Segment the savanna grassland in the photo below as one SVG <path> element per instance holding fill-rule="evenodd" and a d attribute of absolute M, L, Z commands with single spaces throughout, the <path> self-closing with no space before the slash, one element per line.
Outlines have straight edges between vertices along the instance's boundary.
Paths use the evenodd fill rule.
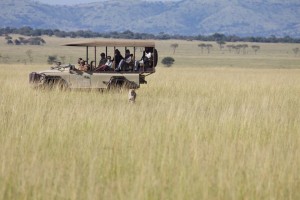
<path fill-rule="evenodd" d="M 250 47 L 246 54 L 229 53 L 226 49 L 220 51 L 215 43 L 210 54 L 201 51 L 196 41 L 155 41 L 161 57 L 170 56 L 175 57 L 175 64 L 170 68 L 164 68 L 160 63 L 156 73 L 148 77 L 148 85 L 142 85 L 137 92 L 138 96 L 136 104 L 128 104 L 127 93 L 87 91 L 32 90 L 28 84 L 28 72 L 50 68 L 46 63 L 48 55 L 64 56 L 66 62 L 76 63 L 76 58 L 85 53 L 85 49 L 64 47 L 58 45 L 75 39 L 45 38 L 47 44 L 43 46 L 7 46 L 1 37 L 0 53 L 2 57 L 0 67 L 0 199 L 180 199 L 300 199 L 300 179 L 300 57 L 293 54 L 292 50 L 297 44 L 259 44 L 262 48 L 255 54 Z M 179 43 L 175 55 L 169 45 L 173 43 Z M 32 64 L 26 53 L 29 49 L 32 53 Z"/>

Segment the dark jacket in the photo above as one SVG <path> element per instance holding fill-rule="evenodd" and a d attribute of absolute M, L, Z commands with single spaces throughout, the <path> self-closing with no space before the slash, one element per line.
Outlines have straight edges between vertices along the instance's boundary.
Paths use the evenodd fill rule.
<path fill-rule="evenodd" d="M 115 66 L 118 66 L 121 60 L 125 58 L 120 54 L 115 54 L 115 56 L 113 60 L 115 62 Z"/>

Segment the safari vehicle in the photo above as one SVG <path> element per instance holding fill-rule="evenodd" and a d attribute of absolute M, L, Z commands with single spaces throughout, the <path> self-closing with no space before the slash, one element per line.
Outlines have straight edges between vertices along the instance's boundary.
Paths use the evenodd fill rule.
<path fill-rule="evenodd" d="M 66 44 L 63 46 L 76 47 L 86 47 L 86 56 L 85 58 L 88 64 L 88 69 L 84 71 L 79 70 L 76 66 L 71 64 L 63 66 L 60 63 L 55 66 L 51 67 L 51 69 L 39 72 L 32 72 L 29 76 L 29 83 L 35 87 L 50 87 L 57 86 L 62 88 L 79 89 L 107 89 L 125 87 L 129 89 L 136 89 L 140 87 L 140 84 L 147 84 L 146 77 L 154 73 L 158 57 L 157 51 L 155 48 L 155 43 L 151 41 L 133 40 L 97 40 L 99 41 L 83 42 L 78 42 Z M 127 68 L 120 71 L 115 70 L 117 66 L 112 66 L 111 70 L 105 71 L 97 71 L 97 64 L 99 61 L 97 56 L 102 52 L 107 56 L 109 52 L 114 54 L 117 47 L 121 53 L 123 47 L 124 50 L 131 49 L 133 60 L 127 67 Z M 146 64 L 140 66 L 138 70 L 133 70 L 136 58 L 139 58 L 138 54 L 145 51 L 146 49 L 151 52 L 151 56 Z M 93 51 L 91 56 L 90 48 Z M 98 51 L 100 47 L 102 50 Z M 114 55 L 111 56 L 113 59 Z"/>

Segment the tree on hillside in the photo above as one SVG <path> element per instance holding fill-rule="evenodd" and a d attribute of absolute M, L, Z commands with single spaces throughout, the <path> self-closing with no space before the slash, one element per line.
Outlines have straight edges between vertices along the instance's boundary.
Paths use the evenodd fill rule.
<path fill-rule="evenodd" d="M 15 45 L 21 45 L 21 42 L 17 39 L 15 39 L 14 42 Z"/>
<path fill-rule="evenodd" d="M 226 47 L 228 48 L 229 52 L 233 51 L 231 50 L 234 49 L 235 45 L 227 45 Z"/>
<path fill-rule="evenodd" d="M 226 37 L 224 34 L 216 33 L 211 36 L 213 40 L 218 41 L 225 41 Z"/>
<path fill-rule="evenodd" d="M 34 37 L 27 39 L 27 40 L 30 45 L 38 45 L 45 44 L 45 41 L 40 37 Z"/>
<path fill-rule="evenodd" d="M 225 44 L 226 44 L 226 42 L 222 40 L 219 40 L 215 42 L 219 45 L 220 50 L 222 50 L 223 49 Z"/>
<path fill-rule="evenodd" d="M 49 64 L 53 64 L 57 59 L 57 55 L 51 55 L 53 56 L 48 56 L 47 63 Z"/>
<path fill-rule="evenodd" d="M 206 44 L 206 46 L 208 54 L 209 54 L 211 49 L 213 46 L 212 44 Z"/>
<path fill-rule="evenodd" d="M 243 54 L 246 54 L 247 53 L 246 48 L 247 50 L 248 46 L 247 44 L 242 44 L 241 47 L 243 50 Z"/>
<path fill-rule="evenodd" d="M 13 45 L 14 44 L 12 40 L 10 38 L 9 41 L 8 39 L 6 43 L 9 45 Z"/>
<path fill-rule="evenodd" d="M 24 44 L 25 44 L 26 39 L 23 37 L 19 37 L 19 41 Z"/>
<path fill-rule="evenodd" d="M 202 43 L 197 45 L 199 46 L 198 47 L 202 48 L 201 49 L 201 53 L 203 53 L 203 49 L 206 48 L 206 44 Z"/>
<path fill-rule="evenodd" d="M 245 54 L 245 48 L 249 46 L 248 45 L 240 44 L 236 45 L 232 48 L 237 52 L 235 53 L 239 54 L 241 53 L 241 50 L 243 50 L 243 54 Z"/>
<path fill-rule="evenodd" d="M 5 38 L 7 40 L 12 40 L 12 37 L 8 35 L 6 35 Z"/>
<path fill-rule="evenodd" d="M 33 28 L 32 28 L 28 26 L 26 26 L 19 28 L 18 33 L 19 34 L 29 36 L 33 35 L 32 31 L 33 33 Z"/>
<path fill-rule="evenodd" d="M 295 55 L 296 57 L 299 51 L 299 48 L 297 47 L 298 48 L 294 48 L 293 51 Z"/>
<path fill-rule="evenodd" d="M 251 46 L 255 53 L 255 56 L 257 52 L 260 48 L 261 47 L 257 45 L 253 45 Z"/>
<path fill-rule="evenodd" d="M 173 50 L 173 54 L 175 54 L 176 48 L 178 48 L 179 45 L 176 43 L 170 45 Z"/>
<path fill-rule="evenodd" d="M 32 53 L 32 49 L 31 51 L 30 49 L 26 51 L 26 54 L 29 59 L 29 60 L 31 64 L 33 60 Z"/>

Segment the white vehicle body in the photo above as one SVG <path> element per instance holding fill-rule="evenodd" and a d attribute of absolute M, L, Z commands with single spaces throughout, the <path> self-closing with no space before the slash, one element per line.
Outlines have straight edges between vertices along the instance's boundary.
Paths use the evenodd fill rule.
<path fill-rule="evenodd" d="M 103 41 L 79 42 L 67 44 L 64 46 L 86 47 L 86 60 L 89 60 L 88 55 L 89 48 L 94 48 L 95 53 L 94 60 L 91 62 L 97 63 L 96 51 L 98 46 L 106 47 L 106 56 L 107 54 L 107 48 L 110 47 L 116 49 L 116 47 L 130 47 L 134 48 L 134 54 L 136 53 L 135 48 L 147 48 L 151 50 L 150 54 L 153 55 L 149 62 L 149 66 L 143 66 L 137 71 L 130 70 L 122 71 L 102 71 L 104 72 L 95 71 L 96 66 L 91 65 L 88 71 L 83 71 L 76 69 L 74 65 L 68 65 L 64 66 L 58 65 L 48 70 L 38 72 L 34 72 L 30 73 L 29 77 L 29 81 L 32 85 L 37 86 L 50 86 L 59 84 L 60 85 L 67 88 L 73 89 L 77 88 L 82 89 L 108 89 L 112 87 L 121 87 L 125 86 L 130 89 L 136 89 L 140 87 L 140 84 L 144 84 L 148 82 L 146 82 L 145 77 L 151 74 L 155 73 L 155 67 L 157 63 L 157 52 L 155 48 L 155 43 L 150 41 L 134 41 L 130 40 L 126 41 L 121 41 L 105 40 Z"/>

